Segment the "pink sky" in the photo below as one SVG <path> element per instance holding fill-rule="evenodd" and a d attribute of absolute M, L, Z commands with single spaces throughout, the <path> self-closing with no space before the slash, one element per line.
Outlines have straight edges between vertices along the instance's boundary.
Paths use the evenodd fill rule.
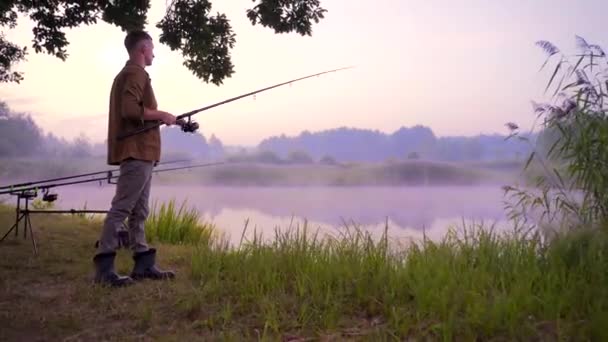
<path fill-rule="evenodd" d="M 302 37 L 296 34 L 277 35 L 267 28 L 251 26 L 244 12 L 253 2 L 245 0 L 215 1 L 212 12 L 225 12 L 231 20 L 238 41 L 232 53 L 236 73 L 220 87 L 197 80 L 183 65 L 180 54 L 157 42 L 155 63 L 149 70 L 160 108 L 178 114 L 273 84 L 317 72 L 347 65 L 357 65 L 354 69 L 306 80 L 259 94 L 255 100 L 250 97 L 195 115 L 205 136 L 216 135 L 226 144 L 254 145 L 266 137 L 279 134 L 296 135 L 304 130 L 317 131 L 342 126 L 375 129 L 389 133 L 401 127 L 421 124 L 431 127 L 437 135 L 472 135 L 482 133 L 506 133 L 505 122 L 513 121 L 528 127 L 533 121 L 530 100 L 541 101 L 550 70 L 537 72 L 546 57 L 533 43 L 541 39 L 549 40 L 570 52 L 574 52 L 574 36 L 578 34 L 606 48 L 605 21 L 608 5 L 601 1 L 524 0 L 492 1 L 321 0 L 328 12 L 325 19 L 314 27 L 313 37 Z M 1 84 L 0 95 L 14 110 L 29 112 L 44 130 L 70 139 L 82 133 L 94 141 L 102 141 L 106 135 L 108 94 L 112 80 L 127 58 L 122 44 L 124 35 L 117 27 L 100 23 L 69 31 L 68 61 L 64 62 L 47 55 L 30 53 L 27 61 L 18 65 L 17 69 L 24 72 L 26 79 L 20 84 Z M 5 31 L 6 39 L 22 45 L 31 45 L 32 24 L 23 17 L 16 29 Z M 162 18 L 165 1 L 153 1 L 147 29 L 157 38 L 160 32 L 153 25 Z"/>

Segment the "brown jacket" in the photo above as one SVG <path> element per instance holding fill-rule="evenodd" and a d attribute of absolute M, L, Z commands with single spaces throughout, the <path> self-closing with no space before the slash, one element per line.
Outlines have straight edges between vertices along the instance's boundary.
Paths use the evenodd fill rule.
<path fill-rule="evenodd" d="M 118 165 L 127 158 L 131 158 L 156 162 L 160 160 L 161 144 L 159 127 L 120 140 L 116 139 L 117 135 L 133 131 L 153 122 L 143 120 L 143 108 L 157 109 L 157 104 L 149 76 L 144 68 L 128 60 L 124 67 L 115 77 L 111 90 L 109 108 L 108 135 L 108 149 L 107 164 L 112 165 Z"/>

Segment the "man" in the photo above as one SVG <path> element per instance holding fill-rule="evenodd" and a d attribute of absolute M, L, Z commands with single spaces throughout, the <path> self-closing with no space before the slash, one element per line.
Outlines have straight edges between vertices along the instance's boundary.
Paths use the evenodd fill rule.
<path fill-rule="evenodd" d="M 95 282 L 105 285 L 116 286 L 132 285 L 134 281 L 147 278 L 154 279 L 166 279 L 175 277 L 173 272 L 159 270 L 155 264 L 156 249 L 148 247 L 145 236 L 144 224 L 149 212 L 149 196 L 153 168 L 160 159 L 160 132 L 158 127 L 143 133 L 131 136 L 121 140 L 116 139 L 117 135 L 135 130 L 159 120 L 168 125 L 176 124 L 176 117 L 168 112 L 158 110 L 150 78 L 144 67 L 151 65 L 154 57 L 154 44 L 149 34 L 144 31 L 134 31 L 127 34 L 123 42 L 130 58 L 115 78 L 111 90 L 109 108 L 108 143 L 108 152 L 107 161 L 109 165 L 119 165 L 120 173 L 111 207 L 105 219 L 102 233 L 98 241 L 96 254 L 93 259 L 96 271 Z M 122 240 L 126 240 L 133 253 L 134 266 L 130 276 L 122 276 L 117 274 L 114 268 L 114 258 Z M 123 223 L 128 217 L 128 239 L 121 239 Z"/>

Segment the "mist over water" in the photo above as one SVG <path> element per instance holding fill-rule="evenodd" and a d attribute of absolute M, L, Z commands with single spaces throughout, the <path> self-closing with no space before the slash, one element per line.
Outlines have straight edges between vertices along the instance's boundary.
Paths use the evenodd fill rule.
<path fill-rule="evenodd" d="M 162 129 L 163 162 L 182 160 L 176 166 L 222 161 L 223 165 L 154 174 L 150 205 L 174 200 L 179 207 L 185 200 L 188 209 L 195 208 L 201 215 L 201 219 L 214 224 L 234 241 L 238 240 L 247 226 L 246 237 L 252 236 L 254 229 L 272 239 L 276 228 L 282 229 L 306 227 L 336 234 L 344 231 L 344 227 L 359 228 L 381 234 L 388 225 L 389 235 L 419 238 L 424 234 L 433 239 L 441 239 L 451 226 L 460 226 L 465 222 L 506 224 L 501 186 L 518 180 L 527 147 L 516 140 L 506 140 L 504 136 L 482 134 L 470 137 L 450 136 L 439 137 L 428 127 L 418 125 L 410 127 L 395 127 L 395 132 L 383 133 L 375 130 L 342 127 L 316 132 L 303 131 L 300 135 L 288 137 L 283 134 L 269 137 L 254 147 L 224 146 L 219 138 L 212 136 L 207 140 L 202 134 L 185 135 L 178 129 Z M 35 181 L 117 168 L 107 166 L 105 143 L 92 144 L 85 136 L 70 143 L 43 134 L 35 122 L 14 114 L 6 105 L 0 111 L 14 126 L 4 125 L 5 151 L 11 151 L 0 156 L 0 186 Z M 108 210 L 115 191 L 115 185 L 106 184 L 106 173 L 93 176 L 104 184 L 88 183 L 52 188 L 51 192 L 60 194 L 55 204 L 56 209 L 83 209 Z M 15 205 L 14 196 L 0 196 L 8 204 Z M 29 127 L 27 131 L 12 128 Z M 59 183 L 75 181 L 71 179 Z"/>
<path fill-rule="evenodd" d="M 273 238 L 276 228 L 283 230 L 290 228 L 302 228 L 306 221 L 309 231 L 327 232 L 334 235 L 345 231 L 344 227 L 363 229 L 380 235 L 388 222 L 389 235 L 393 238 L 422 238 L 423 230 L 427 237 L 437 240 L 442 238 L 450 227 L 461 228 L 464 222 L 485 223 L 488 227 L 495 223 L 500 227 L 508 227 L 504 209 L 502 189 L 498 185 L 468 186 L 336 187 L 246 187 L 167 185 L 152 185 L 150 205 L 175 200 L 178 207 L 186 200 L 186 208 L 196 208 L 201 214 L 201 219 L 215 224 L 234 243 L 238 243 L 248 220 L 246 237 L 252 237 L 254 229 L 266 238 Z M 59 196 L 55 206 L 62 209 L 81 209 L 86 205 L 87 209 L 108 210 L 116 187 L 108 184 L 101 185 L 82 185 L 66 186 L 56 190 Z"/>

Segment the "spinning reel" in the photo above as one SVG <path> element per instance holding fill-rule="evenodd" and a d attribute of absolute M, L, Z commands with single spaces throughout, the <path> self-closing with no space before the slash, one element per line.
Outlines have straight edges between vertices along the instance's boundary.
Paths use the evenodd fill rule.
<path fill-rule="evenodd" d="M 192 121 L 191 117 L 189 115 L 186 122 L 182 119 L 177 120 L 176 124 L 180 125 L 183 132 L 192 133 L 193 133 L 199 128 L 199 124 L 196 122 Z"/>
<path fill-rule="evenodd" d="M 49 193 L 49 189 L 47 188 L 45 188 L 43 194 L 43 199 L 41 199 L 45 202 L 49 202 L 50 203 L 55 201 L 56 199 L 57 201 L 58 195 L 55 193 Z"/>

